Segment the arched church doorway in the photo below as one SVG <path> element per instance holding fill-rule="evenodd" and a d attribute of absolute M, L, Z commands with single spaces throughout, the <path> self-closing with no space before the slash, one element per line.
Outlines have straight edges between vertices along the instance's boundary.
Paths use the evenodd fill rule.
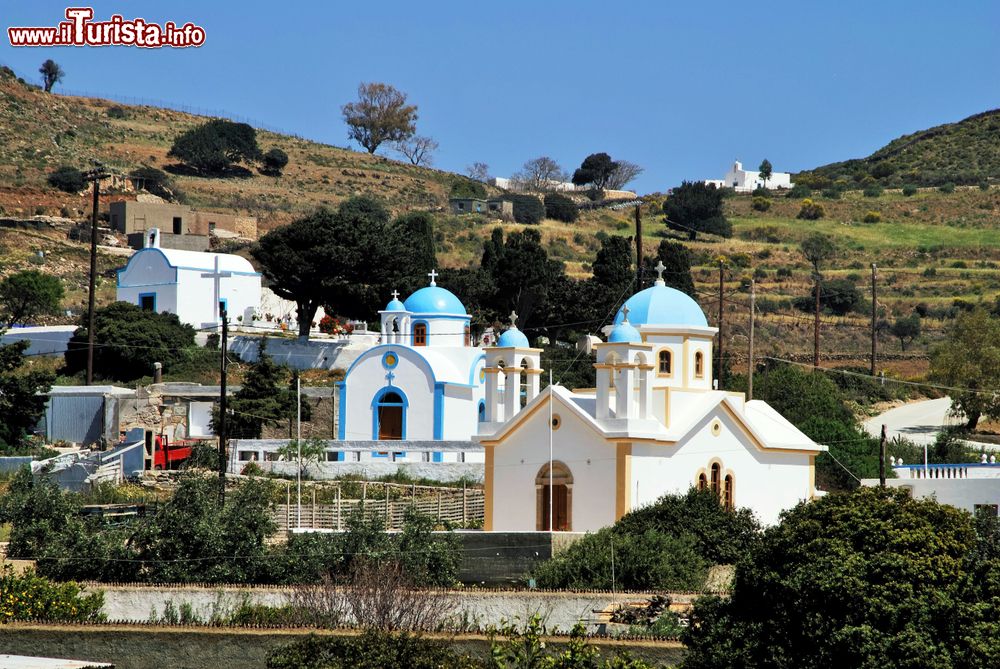
<path fill-rule="evenodd" d="M 383 393 L 376 401 L 373 408 L 375 425 L 374 438 L 381 440 L 404 440 L 405 411 L 406 403 L 402 396 L 393 390 Z"/>
<path fill-rule="evenodd" d="M 551 526 L 551 531 L 572 531 L 572 497 L 573 477 L 568 467 L 560 461 L 552 461 L 551 468 L 547 462 L 539 471 L 536 477 L 536 527 L 538 531 L 549 531 Z"/>

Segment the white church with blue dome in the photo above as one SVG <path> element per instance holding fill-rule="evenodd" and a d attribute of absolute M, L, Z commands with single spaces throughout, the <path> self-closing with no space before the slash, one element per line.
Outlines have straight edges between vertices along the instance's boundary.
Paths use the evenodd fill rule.
<path fill-rule="evenodd" d="M 527 338 L 513 326 L 485 351 L 485 413 L 476 440 L 485 447 L 485 529 L 499 531 L 593 531 L 612 524 L 623 515 L 668 493 L 683 493 L 693 486 L 712 490 L 726 507 L 750 507 L 766 525 L 776 523 L 782 511 L 815 496 L 815 458 L 824 450 L 763 401 L 746 401 L 743 394 L 714 390 L 711 361 L 716 328 L 710 327 L 699 305 L 689 296 L 668 286 L 659 278 L 654 285 L 628 298 L 605 333 L 607 341 L 595 344 L 596 388 L 570 390 L 555 384 L 539 392 L 539 350 L 530 348 Z"/>
<path fill-rule="evenodd" d="M 485 357 L 483 349 L 473 344 L 470 327 L 471 317 L 456 295 L 436 284 L 437 272 L 431 271 L 429 285 L 418 290 L 401 302 L 397 292 L 381 313 L 381 342 L 357 358 L 338 385 L 339 397 L 338 439 L 351 441 L 468 441 L 478 430 L 478 423 L 485 418 Z M 453 460 L 458 454 L 435 451 L 428 456 L 437 461 Z M 398 451 L 385 456 L 410 461 L 403 444 Z M 474 453 L 467 461 L 482 460 L 481 453 Z"/>

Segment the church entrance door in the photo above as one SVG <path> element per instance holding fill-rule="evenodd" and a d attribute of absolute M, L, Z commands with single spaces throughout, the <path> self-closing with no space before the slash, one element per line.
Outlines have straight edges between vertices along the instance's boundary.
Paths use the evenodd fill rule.
<path fill-rule="evenodd" d="M 395 392 L 385 393 L 375 407 L 377 414 L 377 439 L 382 440 L 403 440 L 403 421 L 404 403 L 401 397 Z"/>
<path fill-rule="evenodd" d="M 551 516 L 554 531 L 569 531 L 568 498 L 568 490 L 566 484 L 558 484 L 553 486 L 551 496 L 553 512 Z M 548 485 L 543 485 L 542 490 L 542 516 L 543 531 L 548 531 L 550 518 L 549 509 L 550 494 Z"/>

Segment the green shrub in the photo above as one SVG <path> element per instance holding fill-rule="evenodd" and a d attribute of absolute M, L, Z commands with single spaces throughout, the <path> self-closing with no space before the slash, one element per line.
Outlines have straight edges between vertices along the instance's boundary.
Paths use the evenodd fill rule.
<path fill-rule="evenodd" d="M 541 222 L 546 214 L 546 209 L 541 200 L 534 196 L 523 194 L 512 193 L 504 196 L 504 199 L 511 201 L 513 204 L 513 213 L 515 221 L 522 224 L 535 225 Z"/>
<path fill-rule="evenodd" d="M 264 154 L 263 158 L 264 166 L 264 172 L 267 174 L 278 176 L 286 166 L 289 159 L 287 153 L 279 148 L 272 148 Z"/>
<path fill-rule="evenodd" d="M 779 267 L 776 272 L 776 276 L 779 278 L 790 278 L 792 275 L 792 269 L 788 267 Z"/>
<path fill-rule="evenodd" d="M 480 664 L 453 651 L 447 642 L 405 634 L 394 635 L 370 631 L 360 636 L 307 637 L 299 641 L 277 648 L 268 654 L 266 669 L 476 669 Z"/>
<path fill-rule="evenodd" d="M 867 198 L 876 198 L 881 197 L 884 191 L 881 185 L 875 184 L 869 184 L 864 188 L 863 192 L 863 196 Z"/>
<path fill-rule="evenodd" d="M 917 186 L 912 184 L 907 184 L 902 187 L 902 195 L 909 197 L 916 194 L 918 190 Z"/>
<path fill-rule="evenodd" d="M 69 193 L 77 193 L 83 190 L 86 186 L 83 173 L 79 170 L 73 167 L 64 165 L 58 168 L 53 172 L 48 175 L 47 180 L 50 185 L 62 191 Z"/>
<path fill-rule="evenodd" d="M 113 106 L 108 109 L 106 113 L 109 118 L 118 119 L 124 119 L 127 115 L 126 111 L 123 107 L 119 106 Z"/>
<path fill-rule="evenodd" d="M 988 179 L 984 179 L 978 183 L 978 186 L 981 191 L 985 192 L 990 190 L 990 184 Z"/>
<path fill-rule="evenodd" d="M 830 199 L 840 199 L 842 195 L 842 191 L 840 188 L 832 187 L 831 188 L 825 189 L 822 192 L 823 197 Z"/>
<path fill-rule="evenodd" d="M 874 210 L 870 210 L 864 215 L 863 220 L 864 223 L 877 223 L 881 222 L 882 218 L 880 213 Z"/>
<path fill-rule="evenodd" d="M 101 611 L 105 597 L 100 591 L 83 595 L 83 589 L 74 582 L 56 583 L 37 575 L 32 569 L 20 574 L 15 574 L 12 567 L 8 565 L 0 568 L 0 622 L 25 621 L 76 622 L 100 622 L 106 618 Z"/>
<path fill-rule="evenodd" d="M 816 203 L 810 198 L 802 199 L 801 208 L 797 215 L 797 218 L 805 220 L 817 220 L 825 216 L 825 208 L 820 204 Z"/>
<path fill-rule="evenodd" d="M 143 166 L 131 172 L 130 177 L 136 184 L 138 188 L 145 190 L 150 193 L 170 201 L 177 201 L 180 197 L 180 193 L 170 177 L 164 171 L 148 166 Z"/>
<path fill-rule="evenodd" d="M 802 183 L 796 183 L 792 188 L 787 191 L 785 196 L 790 199 L 800 199 L 809 197 L 812 193 L 812 189 L 809 185 Z"/>
<path fill-rule="evenodd" d="M 751 205 L 753 210 L 761 212 L 767 212 L 771 207 L 772 203 L 770 199 L 765 197 L 755 196 L 752 199 L 752 203 Z"/>
<path fill-rule="evenodd" d="M 948 194 L 953 193 L 956 187 L 954 183 L 948 182 L 940 186 L 939 186 L 938 190 L 943 193 Z"/>
<path fill-rule="evenodd" d="M 579 215 L 578 207 L 574 201 L 567 196 L 557 193 L 548 193 L 544 197 L 545 216 L 548 218 L 569 223 L 576 221 Z"/>
<path fill-rule="evenodd" d="M 459 176 L 452 185 L 449 193 L 449 197 L 463 199 L 487 199 L 487 192 L 484 185 L 481 182 L 468 179 Z"/>

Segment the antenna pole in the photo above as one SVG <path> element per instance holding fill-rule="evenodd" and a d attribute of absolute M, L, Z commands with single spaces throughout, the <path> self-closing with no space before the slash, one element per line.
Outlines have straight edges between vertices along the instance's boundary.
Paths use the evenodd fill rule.
<path fill-rule="evenodd" d="M 751 279 L 750 292 L 749 338 L 748 365 L 748 387 L 747 400 L 753 400 L 754 359 L 754 336 L 755 314 L 755 280 Z"/>
<path fill-rule="evenodd" d="M 877 294 L 876 289 L 877 271 L 877 267 L 876 263 L 871 263 L 871 281 L 872 297 L 871 320 L 871 360 L 870 375 L 876 376 L 877 350 L 877 327 L 876 323 L 877 315 Z"/>
<path fill-rule="evenodd" d="M 219 435 L 219 451 L 218 455 L 219 475 L 219 499 L 220 507 L 224 504 L 225 494 L 225 481 L 227 465 L 226 454 L 227 428 L 227 359 L 228 337 L 228 309 L 224 305 L 221 311 L 222 327 L 220 347 L 221 351 L 220 360 L 220 384 Z"/>

